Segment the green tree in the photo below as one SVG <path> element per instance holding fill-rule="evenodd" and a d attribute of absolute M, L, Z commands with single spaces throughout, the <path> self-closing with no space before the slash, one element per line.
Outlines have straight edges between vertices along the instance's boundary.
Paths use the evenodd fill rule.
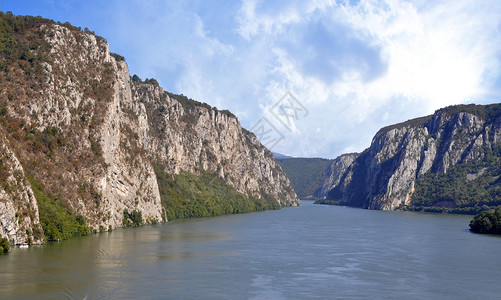
<path fill-rule="evenodd" d="M 490 210 L 482 212 L 473 218 L 470 223 L 470 228 L 471 232 L 480 233 L 501 234 L 501 206 L 494 210 Z"/>
<path fill-rule="evenodd" d="M 260 199 L 252 197 L 247 197 L 239 193 L 232 187 L 224 183 L 215 175 L 202 170 L 198 176 L 187 172 L 183 172 L 173 175 L 166 173 L 160 165 L 154 165 L 155 172 L 157 176 L 162 203 L 165 210 L 166 216 L 169 220 L 186 218 L 207 217 L 228 214 L 244 213 L 269 209 L 279 209 L 280 205 L 275 199 L 264 197 Z"/>
<path fill-rule="evenodd" d="M 6 238 L 0 238 L 0 253 L 8 253 L 10 250 L 10 244 L 8 239 Z"/>
<path fill-rule="evenodd" d="M 123 210 L 122 226 L 125 227 L 127 227 L 131 225 L 131 220 L 130 222 L 129 216 L 130 216 L 127 208 Z"/>
<path fill-rule="evenodd" d="M 137 75 L 135 73 L 132 77 L 132 81 L 135 82 L 142 82 L 141 78 Z"/>
<path fill-rule="evenodd" d="M 282 167 L 283 171 L 287 174 L 294 189 L 297 194 L 301 199 L 312 198 L 315 192 L 321 187 L 328 176 L 328 169 L 333 160 L 318 158 L 286 158 L 277 160 Z"/>
<path fill-rule="evenodd" d="M 147 79 L 143 82 L 150 84 L 151 84 L 158 87 L 159 85 L 158 81 L 156 79 L 152 78 L 151 79 L 145 78 Z"/>
<path fill-rule="evenodd" d="M 124 209 L 122 223 L 123 227 L 127 227 L 132 226 L 137 227 L 143 225 L 142 212 L 137 210 L 133 210 L 130 214 L 128 210 L 129 209 Z"/>
<path fill-rule="evenodd" d="M 86 224 L 84 217 L 80 215 L 76 215 L 69 211 L 57 200 L 50 197 L 43 192 L 40 186 L 31 175 L 27 175 L 39 207 L 39 214 L 40 220 L 46 240 L 51 241 L 56 241 L 63 240 L 78 236 L 85 236 L 90 234 L 90 229 Z"/>
<path fill-rule="evenodd" d="M 133 226 L 136 227 L 143 225 L 142 212 L 137 210 L 133 210 L 132 215 L 131 213 L 130 217 L 132 221 Z"/>

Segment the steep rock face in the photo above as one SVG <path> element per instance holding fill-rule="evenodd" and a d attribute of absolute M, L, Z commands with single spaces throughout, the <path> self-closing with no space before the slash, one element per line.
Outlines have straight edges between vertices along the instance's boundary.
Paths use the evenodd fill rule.
<path fill-rule="evenodd" d="M 34 231 L 41 232 L 37 203 L 27 178 L 28 174 L 43 188 L 43 192 L 59 202 L 70 212 L 84 217 L 88 226 L 95 230 L 121 226 L 124 209 L 140 211 L 147 222 L 162 221 L 163 211 L 154 165 L 164 167 L 167 173 L 174 174 L 184 171 L 197 174 L 202 170 L 213 173 L 242 194 L 277 202 L 282 206 L 299 206 L 299 200 L 285 175 L 271 153 L 257 139 L 253 134 L 245 130 L 231 113 L 171 94 L 154 84 L 132 82 L 126 63 L 122 57 L 110 54 L 107 42 L 94 34 L 44 20 L 38 24 L 27 26 L 15 38 L 19 44 L 26 43 L 31 50 L 15 59 L 3 58 L 0 85 L 1 140 L 3 184 L 0 188 L 0 233 L 16 243 L 27 241 Z M 32 241 L 36 243 L 43 243 L 43 237 Z M 23 60 L 27 55 L 33 58 L 29 61 Z"/>
<path fill-rule="evenodd" d="M 318 198 L 326 198 L 327 194 L 333 187 L 338 185 L 342 178 L 342 177 L 348 168 L 359 155 L 359 153 L 352 153 L 346 154 L 341 155 L 334 159 L 334 160 L 329 167 L 326 175 L 328 176 L 324 182 L 321 188 L 316 192 L 314 196 Z"/>
<path fill-rule="evenodd" d="M 358 157 L 346 170 L 338 183 L 326 184 L 329 191 L 326 198 L 332 202 L 372 209 L 392 210 L 402 205 L 410 205 L 415 191 L 417 179 L 434 174 L 445 174 L 449 169 L 461 164 L 472 163 L 482 161 L 488 153 L 495 153 L 494 156 L 499 155 L 500 135 L 501 106 L 496 104 L 488 106 L 455 106 L 438 110 L 434 115 L 408 121 L 381 129 L 372 140 L 371 146 Z"/>
<path fill-rule="evenodd" d="M 14 153 L 9 149 L 7 140 L 2 136 L 0 143 L 0 180 L 2 187 L 0 190 L 0 233 L 2 237 L 7 237 L 11 243 L 16 244 L 27 242 L 29 237 L 34 230 L 40 234 L 34 234 L 35 237 L 33 243 L 43 243 L 40 223 L 38 215 L 38 206 L 29 182 L 26 179 L 24 170 Z"/>
<path fill-rule="evenodd" d="M 169 173 L 177 173 L 184 171 L 196 174 L 201 169 L 215 174 L 244 195 L 258 198 L 265 197 L 270 197 L 278 200 L 281 205 L 286 206 L 300 204 L 286 176 L 270 151 L 261 145 L 255 135 L 241 127 L 237 118 L 227 111 L 219 111 L 206 105 L 190 105 L 191 100 L 173 96 L 160 88 L 147 84 L 135 84 L 133 88 L 135 96 L 144 106 L 146 128 L 150 131 L 139 134 L 142 143 L 147 153 L 155 154 L 155 160 L 163 163 Z"/>

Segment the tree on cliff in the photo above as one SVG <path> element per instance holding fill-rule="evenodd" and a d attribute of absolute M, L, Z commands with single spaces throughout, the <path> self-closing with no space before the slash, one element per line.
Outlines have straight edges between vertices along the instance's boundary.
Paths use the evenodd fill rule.
<path fill-rule="evenodd" d="M 0 238 L 0 254 L 4 253 L 8 253 L 10 250 L 10 244 L 8 239 L 6 238 Z"/>

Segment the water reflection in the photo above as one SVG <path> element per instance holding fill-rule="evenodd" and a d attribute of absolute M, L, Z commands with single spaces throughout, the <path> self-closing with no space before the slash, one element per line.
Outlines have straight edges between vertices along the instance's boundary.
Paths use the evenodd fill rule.
<path fill-rule="evenodd" d="M 501 293 L 496 280 L 501 263 L 498 259 L 499 239 L 471 234 L 463 229 L 468 227 L 469 217 L 380 212 L 320 206 L 304 203 L 302 207 L 252 214 L 176 222 L 160 225 L 114 231 L 28 249 L 16 249 L 9 255 L 0 256 L 0 299 L 129 299 L 134 298 L 165 299 L 265 299 L 354 298 L 493 298 Z"/>
<path fill-rule="evenodd" d="M 10 255 L 0 257 L 0 262 L 2 269 L 0 276 L 0 299 L 38 299 L 50 297 L 73 299 L 90 298 L 94 299 L 105 298 L 116 294 L 128 286 L 131 281 L 141 276 L 141 270 L 155 269 L 158 262 L 169 261 L 173 262 L 200 257 L 220 256 L 226 253 L 211 251 L 200 251 L 200 243 L 210 243 L 229 239 L 229 237 L 220 233 L 201 230 L 186 221 L 176 224 L 161 225 L 132 229 L 124 229 L 70 240 L 59 243 L 50 243 L 41 247 L 35 246 L 28 249 L 14 249 Z"/>

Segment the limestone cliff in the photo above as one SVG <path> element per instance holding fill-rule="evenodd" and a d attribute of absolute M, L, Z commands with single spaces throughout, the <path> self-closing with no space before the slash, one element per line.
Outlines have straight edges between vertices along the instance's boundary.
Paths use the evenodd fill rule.
<path fill-rule="evenodd" d="M 323 203 L 336 203 L 372 209 L 389 210 L 408 207 L 434 207 L 440 210 L 449 209 L 459 212 L 476 212 L 483 206 L 496 205 L 501 199 L 498 195 L 498 179 L 501 171 L 499 167 L 501 143 L 501 104 L 487 106 L 475 105 L 452 106 L 437 111 L 432 115 L 383 128 L 374 137 L 370 147 L 356 158 L 343 174 L 339 182 L 326 182 L 326 187 L 329 191 Z M 342 165 L 341 172 L 346 167 Z"/>
<path fill-rule="evenodd" d="M 87 30 L 83 31 L 68 24 L 58 24 L 41 18 L 23 17 L 1 14 L 2 52 L 0 56 L 0 182 L 0 234 L 17 243 L 29 241 L 40 244 L 44 239 L 39 218 L 38 206 L 33 193 L 33 184 L 39 186 L 42 194 L 71 214 L 79 217 L 74 220 L 95 230 L 119 227 L 124 220 L 124 210 L 141 212 L 145 222 L 157 222 L 165 217 L 161 198 L 155 168 L 161 166 L 163 172 L 172 175 L 187 172 L 197 175 L 201 172 L 210 173 L 245 196 L 276 202 L 281 206 L 299 206 L 299 201 L 288 179 L 271 153 L 257 139 L 254 134 L 242 128 L 237 118 L 232 114 L 165 91 L 153 80 L 142 82 L 133 82 L 123 57 L 110 53 L 106 40 Z"/>
<path fill-rule="evenodd" d="M 314 196 L 317 198 L 326 198 L 328 193 L 332 188 L 333 186 L 337 186 L 342 178 L 347 169 L 359 155 L 358 153 L 350 153 L 341 155 L 334 159 L 334 160 L 326 171 L 326 175 L 327 177 L 324 182 L 322 186 L 315 192 Z"/>
<path fill-rule="evenodd" d="M 40 243 L 44 241 L 41 232 L 41 227 L 38 214 L 38 206 L 29 182 L 26 178 L 24 170 L 15 154 L 9 148 L 9 142 L 3 137 L 0 146 L 0 180 L 2 187 L 0 190 L 0 236 L 8 238 L 11 243 L 17 244 L 27 242 L 31 235 L 35 236 L 33 243 Z M 33 235 L 33 231 L 39 233 Z"/>

